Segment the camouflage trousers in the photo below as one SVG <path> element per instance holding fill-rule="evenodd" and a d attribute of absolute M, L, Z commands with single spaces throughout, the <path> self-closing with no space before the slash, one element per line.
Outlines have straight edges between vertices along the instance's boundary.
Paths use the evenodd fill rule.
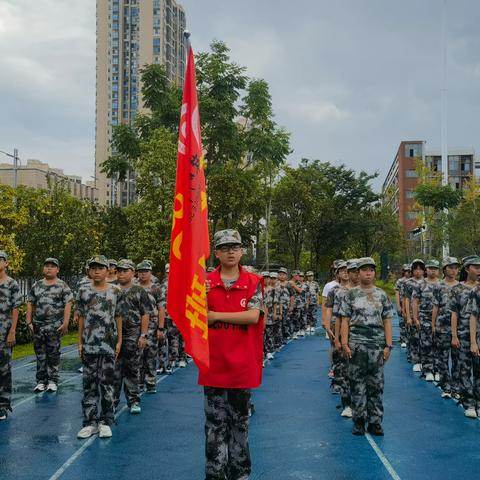
<path fill-rule="evenodd" d="M 275 325 L 273 324 L 267 324 L 266 326 L 265 324 L 264 337 L 264 356 L 269 353 L 273 353 L 275 349 Z"/>
<path fill-rule="evenodd" d="M 277 350 L 278 349 L 280 348 L 283 342 L 282 333 L 282 322 L 281 318 L 277 318 L 277 319 L 274 324 L 274 346 Z"/>
<path fill-rule="evenodd" d="M 403 343 L 407 343 L 407 328 L 406 322 L 402 315 L 398 312 L 398 316 L 400 335 L 400 342 Z"/>
<path fill-rule="evenodd" d="M 351 346 L 352 357 L 349 361 L 348 368 L 348 375 L 350 383 L 351 402 L 351 406 L 353 413 L 353 420 L 363 420 L 373 424 L 380 424 L 383 417 L 384 366 L 383 348 L 361 345 Z"/>
<path fill-rule="evenodd" d="M 294 308 L 291 314 L 292 329 L 292 333 L 295 333 L 301 330 L 304 330 L 306 326 L 305 309 L 303 308 Z"/>
<path fill-rule="evenodd" d="M 435 369 L 434 360 L 434 341 L 433 337 L 432 330 L 431 316 L 424 316 L 420 315 L 420 356 L 422 367 L 423 376 L 428 373 L 434 373 Z"/>
<path fill-rule="evenodd" d="M 464 335 L 459 335 L 460 348 L 452 348 L 452 367 L 454 357 L 455 359 L 456 372 L 452 371 L 453 389 L 456 393 L 460 394 L 464 408 L 475 407 L 472 378 L 472 372 L 473 368 L 472 355 L 470 351 L 470 341 L 469 334 Z"/>
<path fill-rule="evenodd" d="M 61 335 L 57 330 L 57 326 L 53 325 L 34 325 L 33 341 L 37 364 L 36 379 L 37 383 L 47 383 L 50 381 L 58 384 L 59 378 L 60 350 L 60 345 Z"/>
<path fill-rule="evenodd" d="M 436 330 L 434 341 L 434 353 L 436 368 L 436 370 L 440 376 L 439 386 L 446 392 L 451 392 L 451 378 L 449 364 L 449 360 L 451 348 L 451 334 L 450 329 L 445 328 L 445 329 Z"/>
<path fill-rule="evenodd" d="M 166 332 L 164 332 L 164 334 L 163 338 L 159 339 L 158 342 L 158 368 L 165 368 L 168 364 L 168 338 Z"/>
<path fill-rule="evenodd" d="M 186 359 L 184 348 L 184 341 L 182 336 L 180 332 L 173 322 L 170 322 L 167 332 L 168 342 L 168 364 L 170 365 L 174 362 L 178 362 Z"/>
<path fill-rule="evenodd" d="M 409 334 L 409 340 L 408 344 L 411 361 L 414 364 L 421 364 L 420 349 L 420 329 L 413 324 L 407 326 Z"/>
<path fill-rule="evenodd" d="M 342 353 L 336 349 L 333 343 L 331 343 L 331 352 L 332 362 L 331 366 L 333 373 L 332 381 L 331 382 L 331 387 L 338 392 L 342 392 L 342 385 L 344 385 L 344 376 L 345 374 L 344 361 Z"/>
<path fill-rule="evenodd" d="M 349 362 L 344 355 L 340 355 L 339 361 L 337 367 L 337 371 L 339 375 L 338 384 L 340 388 L 340 391 L 342 407 L 344 408 L 351 405 L 351 401 L 350 384 L 348 373 L 348 366 Z"/>
<path fill-rule="evenodd" d="M 140 379 L 140 371 L 142 350 L 138 346 L 136 341 L 128 340 L 123 342 L 120 353 L 117 359 L 115 371 L 115 409 L 118 406 L 123 385 L 126 400 L 129 407 L 134 403 L 140 403 L 139 389 Z"/>
<path fill-rule="evenodd" d="M 287 306 L 282 306 L 282 332 L 283 342 L 285 343 L 287 339 L 291 337 L 292 334 L 291 329 L 291 325 L 290 320 L 291 316 Z"/>
<path fill-rule="evenodd" d="M 146 346 L 141 353 L 140 370 L 140 385 L 141 390 L 145 384 L 147 387 L 155 387 L 157 379 L 156 373 L 159 344 L 156 337 L 156 329 L 153 331 L 149 331 Z"/>
<path fill-rule="evenodd" d="M 0 339 L 0 408 L 11 409 L 12 381 L 11 367 L 12 351 L 11 347 L 7 346 L 5 342 Z"/>
<path fill-rule="evenodd" d="M 307 325 L 310 327 L 315 327 L 316 325 L 316 315 L 317 305 L 315 304 L 313 305 L 309 305 L 307 309 Z"/>
<path fill-rule="evenodd" d="M 205 474 L 205 480 L 248 480 L 251 470 L 251 464 L 248 441 L 248 428 L 250 400 L 251 393 L 249 389 L 222 388 L 204 387 L 205 433 L 205 453 L 206 457 Z"/>
<path fill-rule="evenodd" d="M 83 372 L 83 388 L 84 392 L 82 404 L 84 418 L 83 425 L 95 425 L 100 421 L 108 425 L 114 424 L 115 380 L 115 357 L 112 355 L 102 355 L 82 354 Z M 99 402 L 101 406 L 101 415 L 97 415 L 97 406 Z"/>

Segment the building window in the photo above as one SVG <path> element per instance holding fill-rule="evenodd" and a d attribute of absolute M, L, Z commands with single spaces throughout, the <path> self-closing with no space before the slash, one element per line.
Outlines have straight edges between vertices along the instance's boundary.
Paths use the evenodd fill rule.
<path fill-rule="evenodd" d="M 405 144 L 405 156 L 409 158 L 421 157 L 422 155 L 422 144 L 418 143 L 420 144 Z"/>
<path fill-rule="evenodd" d="M 412 220 L 416 220 L 417 218 L 417 212 L 416 212 L 410 211 L 412 212 L 407 212 L 407 219 Z"/>
<path fill-rule="evenodd" d="M 405 174 L 407 178 L 417 178 L 418 175 L 417 174 L 416 170 L 413 170 L 409 169 L 411 170 L 406 170 Z"/>
<path fill-rule="evenodd" d="M 407 190 L 406 193 L 406 197 L 407 199 L 411 199 L 415 198 L 415 194 L 413 193 L 416 193 L 412 190 Z"/>
<path fill-rule="evenodd" d="M 459 172 L 460 162 L 459 156 L 449 156 L 448 159 L 448 168 L 449 172 Z"/>

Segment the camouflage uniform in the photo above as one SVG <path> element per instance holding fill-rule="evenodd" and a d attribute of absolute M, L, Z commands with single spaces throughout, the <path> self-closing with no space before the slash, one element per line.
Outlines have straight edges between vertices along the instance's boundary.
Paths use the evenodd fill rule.
<path fill-rule="evenodd" d="M 138 342 L 141 332 L 141 319 L 143 315 L 150 314 L 152 307 L 148 293 L 141 287 L 137 285 L 133 285 L 128 288 L 121 291 L 118 303 L 118 309 L 119 313 L 122 318 L 122 345 L 120 353 L 117 359 L 117 363 L 115 373 L 115 404 L 117 407 L 120 400 L 120 395 L 123 384 L 127 404 L 130 408 L 134 403 L 140 403 L 139 389 L 140 381 L 140 370 L 142 351 L 138 346 Z"/>
<path fill-rule="evenodd" d="M 264 356 L 269 353 L 273 353 L 275 349 L 275 324 L 277 323 L 274 319 L 274 308 L 278 303 L 278 288 L 270 286 L 266 288 L 264 294 L 265 302 L 265 306 L 267 310 L 267 315 L 265 319 L 264 344 Z"/>
<path fill-rule="evenodd" d="M 384 325 L 384 321 L 393 316 L 393 307 L 386 293 L 377 287 L 366 289 L 355 287 L 345 292 L 340 310 L 340 316 L 349 318 L 349 345 L 352 355 L 348 367 L 348 374 L 351 390 L 351 400 L 354 422 L 367 421 L 371 424 L 380 424 L 383 417 L 384 363 L 384 350 L 386 343 Z"/>
<path fill-rule="evenodd" d="M 159 341 L 157 340 L 158 318 L 158 313 L 161 302 L 161 290 L 159 285 L 152 284 L 149 288 L 144 288 L 149 296 L 151 306 L 147 342 L 146 346 L 143 350 L 142 355 L 140 378 L 140 383 L 141 389 L 146 384 L 147 389 L 155 388 L 156 382 L 156 373 Z"/>
<path fill-rule="evenodd" d="M 399 321 L 400 337 L 400 343 L 408 343 L 407 328 L 406 323 L 406 319 L 404 319 L 402 311 L 397 312 Z M 404 277 L 397 279 L 395 286 L 395 291 L 399 293 L 400 301 L 400 305 L 403 309 L 403 299 L 405 295 L 404 288 L 403 288 L 405 283 L 408 279 Z"/>
<path fill-rule="evenodd" d="M 80 287 L 76 297 L 76 308 L 79 314 L 84 320 L 84 328 L 82 337 L 83 347 L 82 357 L 83 369 L 83 384 L 84 394 L 82 402 L 84 419 L 83 426 L 97 425 L 97 421 L 101 421 L 107 425 L 112 425 L 114 421 L 114 408 L 115 396 L 114 392 L 115 374 L 115 351 L 118 337 L 116 319 L 119 315 L 118 300 L 121 293 L 119 287 L 112 285 L 104 291 L 97 291 L 91 284 Z M 102 414 L 97 416 L 97 403 L 101 400 Z"/>
<path fill-rule="evenodd" d="M 307 326 L 312 327 L 316 327 L 316 314 L 318 298 L 319 293 L 320 289 L 319 288 L 319 284 L 315 281 L 309 281 L 311 282 L 306 282 L 307 290 L 308 309 L 307 310 Z"/>
<path fill-rule="evenodd" d="M 434 290 L 433 303 L 438 308 L 438 312 L 436 322 L 436 328 L 434 340 L 434 355 L 437 371 L 440 376 L 439 386 L 446 392 L 451 392 L 451 379 L 450 374 L 449 361 L 451 346 L 451 308 L 452 292 L 454 285 L 448 285 L 445 281 L 441 281 Z"/>
<path fill-rule="evenodd" d="M 464 403 L 465 408 L 473 407 L 478 411 L 480 408 L 480 358 L 477 356 L 471 355 L 472 375 L 473 379 L 472 388 L 465 392 Z M 480 345 L 480 287 L 477 285 L 472 291 L 470 295 L 466 311 L 476 318 L 476 339 L 477 345 Z"/>
<path fill-rule="evenodd" d="M 283 282 L 279 282 L 278 289 L 279 287 L 279 300 L 282 310 L 281 326 L 282 332 L 282 340 L 284 344 L 286 341 L 291 335 L 289 308 L 290 300 L 290 289 L 288 285 L 287 281 Z"/>
<path fill-rule="evenodd" d="M 451 312 L 457 313 L 457 335 L 459 342 L 459 348 L 451 348 L 452 361 L 451 374 L 451 381 L 452 391 L 459 394 L 464 400 L 472 397 L 472 383 L 471 379 L 472 371 L 472 356 L 470 350 L 470 329 L 469 320 L 472 307 L 470 304 L 470 299 L 474 289 L 462 282 L 451 289 Z"/>
<path fill-rule="evenodd" d="M 434 356 L 434 341 L 432 331 L 432 313 L 433 307 L 434 291 L 438 288 L 439 282 L 430 282 L 425 279 L 415 285 L 412 292 L 412 299 L 418 299 L 418 312 L 420 324 L 420 355 L 422 367 L 422 374 L 435 373 Z"/>
<path fill-rule="evenodd" d="M 12 325 L 12 311 L 20 306 L 22 302 L 20 290 L 17 282 L 8 276 L 5 281 L 0 284 L 0 409 L 11 410 L 12 379 L 11 372 L 11 365 L 12 349 L 6 343 L 8 333 Z"/>
<path fill-rule="evenodd" d="M 59 376 L 60 350 L 60 343 L 61 335 L 58 329 L 63 323 L 64 319 L 65 306 L 73 300 L 73 296 L 70 288 L 64 281 L 57 279 L 55 283 L 49 285 L 43 279 L 34 283 L 28 295 L 28 301 L 32 306 L 34 310 L 32 321 L 33 327 L 33 340 L 37 363 L 37 368 L 36 377 L 37 383 L 47 384 L 49 381 L 58 384 Z"/>
<path fill-rule="evenodd" d="M 301 288 L 301 293 L 297 292 L 291 285 L 290 292 L 294 299 L 293 305 L 293 309 L 291 313 L 292 333 L 295 334 L 304 329 L 304 322 L 306 303 L 306 288 L 304 283 L 296 284 L 296 286 Z"/>
<path fill-rule="evenodd" d="M 168 342 L 168 318 L 167 320 L 168 313 L 166 310 L 166 285 L 167 281 L 166 279 L 162 281 L 159 287 L 159 299 L 158 308 L 160 309 L 161 307 L 165 308 L 164 333 L 163 338 L 160 338 L 158 342 L 158 365 L 159 369 L 165 369 L 167 366 L 169 361 L 168 356 L 169 349 Z"/>
<path fill-rule="evenodd" d="M 408 298 L 410 302 L 410 316 L 412 320 L 412 324 L 407 326 L 407 330 L 408 340 L 407 344 L 408 352 L 408 356 L 413 364 L 421 364 L 420 349 L 420 330 L 413 322 L 413 318 L 412 303 L 413 299 L 412 295 L 414 290 L 417 286 L 417 284 L 423 280 L 418 281 L 413 278 L 411 278 L 404 282 L 403 287 L 404 298 Z"/>
<path fill-rule="evenodd" d="M 331 388 L 335 391 L 342 392 L 342 386 L 344 386 L 345 378 L 344 373 L 345 375 L 344 361 L 342 353 L 337 350 L 333 342 L 331 342 L 332 352 L 332 366 L 333 376 L 331 384 Z M 328 292 L 325 302 L 325 307 L 332 310 L 331 325 L 331 329 L 334 333 L 336 322 L 340 320 L 337 316 L 340 311 L 340 305 L 335 303 L 338 298 L 336 292 L 342 287 L 338 284 L 335 284 Z"/>

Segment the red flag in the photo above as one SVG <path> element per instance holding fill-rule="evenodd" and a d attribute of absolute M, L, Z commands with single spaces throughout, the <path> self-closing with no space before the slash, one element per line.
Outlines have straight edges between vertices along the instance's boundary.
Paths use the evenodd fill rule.
<path fill-rule="evenodd" d="M 209 245 L 207 201 L 200 122 L 196 86 L 195 68 L 193 51 L 190 46 L 185 76 L 180 125 L 177 164 L 176 182 L 170 255 L 170 265 L 167 310 L 184 338 L 186 352 L 191 355 L 200 370 L 208 370 L 209 364 L 208 329 L 206 294 L 206 260 L 210 254 Z"/>

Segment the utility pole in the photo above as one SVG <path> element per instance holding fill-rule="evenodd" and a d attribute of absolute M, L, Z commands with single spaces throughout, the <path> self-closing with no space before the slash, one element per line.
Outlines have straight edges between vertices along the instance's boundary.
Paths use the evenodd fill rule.
<path fill-rule="evenodd" d="M 7 156 L 13 159 L 13 188 L 17 188 L 17 175 L 19 163 L 18 149 L 14 147 L 14 151 L 13 155 L 7 152 L 0 150 L 0 153 L 2 153 Z"/>

